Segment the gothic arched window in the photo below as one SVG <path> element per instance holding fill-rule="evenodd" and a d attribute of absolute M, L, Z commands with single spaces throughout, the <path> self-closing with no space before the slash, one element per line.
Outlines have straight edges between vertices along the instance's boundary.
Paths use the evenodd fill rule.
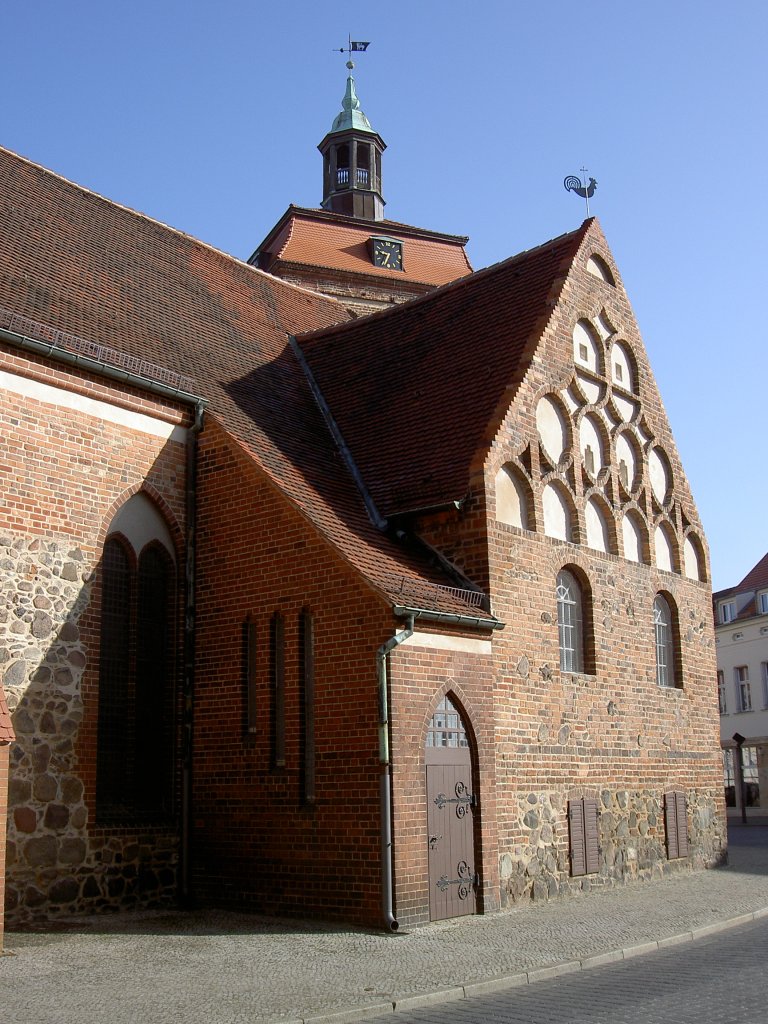
<path fill-rule="evenodd" d="M 656 681 L 659 686 L 672 687 L 677 686 L 675 665 L 676 657 L 676 651 L 674 637 L 674 625 L 672 609 L 668 600 L 661 594 L 657 594 L 653 606 L 655 638 L 656 666 Z"/>
<path fill-rule="evenodd" d="M 561 672 L 584 672 L 584 624 L 582 588 L 575 576 L 567 570 L 563 570 L 558 574 L 556 590 L 558 631 Z"/>
<path fill-rule="evenodd" d="M 138 495 L 124 506 L 113 523 L 123 528 L 107 537 L 102 556 L 96 798 L 97 820 L 104 821 L 146 820 L 167 816 L 171 813 L 174 771 L 174 659 L 176 594 L 175 569 L 172 557 L 158 536 L 168 541 L 167 529 L 148 498 Z"/>

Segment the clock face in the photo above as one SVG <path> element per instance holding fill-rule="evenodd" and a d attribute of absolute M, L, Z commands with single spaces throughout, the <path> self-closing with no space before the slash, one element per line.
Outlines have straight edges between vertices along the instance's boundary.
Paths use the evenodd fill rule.
<path fill-rule="evenodd" d="M 373 250 L 372 254 L 374 265 L 387 269 L 403 271 L 403 250 L 402 243 L 393 240 L 376 238 L 372 240 Z"/>

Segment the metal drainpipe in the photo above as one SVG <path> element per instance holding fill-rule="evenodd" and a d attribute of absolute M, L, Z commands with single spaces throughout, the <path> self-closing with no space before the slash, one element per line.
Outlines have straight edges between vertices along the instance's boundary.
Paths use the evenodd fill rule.
<path fill-rule="evenodd" d="M 186 485 L 185 492 L 186 530 L 184 651 L 182 728 L 182 779 L 180 877 L 179 894 L 182 904 L 190 903 L 189 859 L 190 839 L 194 690 L 196 600 L 196 533 L 198 438 L 202 428 L 204 408 L 203 403 L 196 403 L 194 424 L 189 429 L 186 456 Z"/>
<path fill-rule="evenodd" d="M 389 739 L 388 690 L 386 660 L 390 652 L 414 634 L 414 615 L 409 615 L 407 628 L 393 636 L 379 648 L 376 655 L 379 703 L 379 759 L 383 769 L 380 778 L 381 841 L 382 901 L 383 918 L 387 928 L 392 931 L 397 931 L 400 926 L 393 913 L 391 802 L 391 777 Z"/>

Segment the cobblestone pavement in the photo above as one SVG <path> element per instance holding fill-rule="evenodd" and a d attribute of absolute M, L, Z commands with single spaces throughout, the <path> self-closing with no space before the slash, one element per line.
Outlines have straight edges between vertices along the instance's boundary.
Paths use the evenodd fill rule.
<path fill-rule="evenodd" d="M 728 868 L 679 875 L 649 884 L 638 884 L 490 915 L 452 920 L 392 935 L 316 923 L 300 923 L 226 912 L 160 912 L 72 920 L 64 931 L 6 934 L 6 946 L 17 955 L 0 958 L 0 1002 L 5 1018 L 23 1024 L 240 1024 L 273 1021 L 355 1021 L 425 1005 L 485 994 L 700 938 L 768 914 L 768 826 L 731 829 L 731 854 Z"/>
<path fill-rule="evenodd" d="M 372 1019 L 370 1024 L 561 1024 L 693 1024 L 765 1024 L 768 1001 L 768 973 L 765 966 L 765 951 L 768 940 L 768 916 L 745 925 L 701 939 L 584 972 L 520 987 L 510 987 L 490 995 L 477 996 Z"/>

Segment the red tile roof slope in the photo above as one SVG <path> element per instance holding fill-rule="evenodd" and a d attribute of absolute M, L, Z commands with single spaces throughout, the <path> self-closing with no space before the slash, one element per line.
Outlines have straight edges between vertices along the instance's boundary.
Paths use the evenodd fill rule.
<path fill-rule="evenodd" d="M 738 586 L 734 588 L 735 592 L 740 593 L 768 588 L 768 552 L 763 557 L 747 574 Z"/>
<path fill-rule="evenodd" d="M 12 742 L 15 738 L 10 714 L 2 684 L 0 682 L 0 745 Z"/>
<path fill-rule="evenodd" d="M 460 239 L 451 240 L 451 236 L 435 236 L 428 233 L 421 237 L 406 226 L 389 221 L 356 223 L 353 219 L 330 219 L 324 211 L 316 216 L 304 210 L 294 214 L 270 244 L 273 257 L 289 262 L 355 272 L 386 278 L 402 278 L 436 286 L 444 284 L 471 273 L 472 269 Z M 374 234 L 402 236 L 404 241 L 404 269 L 402 273 L 374 266 L 369 255 L 368 239 Z"/>
<path fill-rule="evenodd" d="M 366 579 L 397 603 L 408 603 L 402 593 L 425 593 L 439 611 L 468 611 L 464 599 L 434 587 L 452 582 L 418 556 L 393 543 L 370 523 L 355 485 L 336 452 L 299 365 L 287 342 L 287 335 L 336 324 L 349 316 L 341 304 L 281 281 L 162 224 L 102 198 L 4 149 L 0 153 L 0 306 L 23 316 L 191 377 L 194 390 L 209 401 L 209 410 L 291 501 Z"/>
<path fill-rule="evenodd" d="M 548 319 L 568 269 L 592 222 L 588 220 L 577 230 L 401 306 L 300 340 L 312 371 L 382 514 L 389 515 L 463 499 L 468 493 L 470 471 L 479 453 L 490 445 L 497 423 L 509 406 Z"/>

